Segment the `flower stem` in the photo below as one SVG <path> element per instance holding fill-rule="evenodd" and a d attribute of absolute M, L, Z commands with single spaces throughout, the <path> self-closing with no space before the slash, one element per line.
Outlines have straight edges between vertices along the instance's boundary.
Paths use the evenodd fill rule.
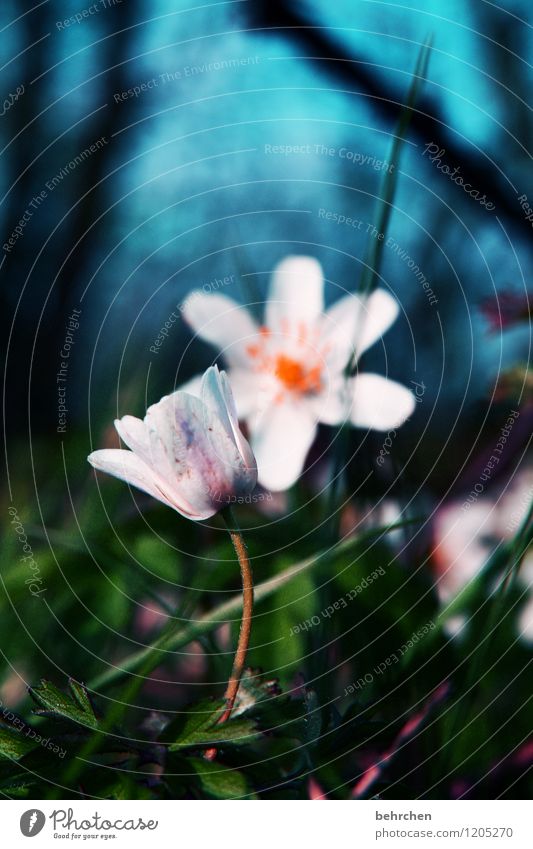
<path fill-rule="evenodd" d="M 253 579 L 251 566 L 247 550 L 242 533 L 238 527 L 230 507 L 226 508 L 221 514 L 229 534 L 239 562 L 241 573 L 243 593 L 243 609 L 239 637 L 231 674 L 224 695 L 225 707 L 223 712 L 217 721 L 217 724 L 223 724 L 228 720 L 233 709 L 245 663 L 250 639 L 253 608 Z M 212 748 L 205 752 L 206 759 L 213 760 L 216 756 L 216 749 Z"/>

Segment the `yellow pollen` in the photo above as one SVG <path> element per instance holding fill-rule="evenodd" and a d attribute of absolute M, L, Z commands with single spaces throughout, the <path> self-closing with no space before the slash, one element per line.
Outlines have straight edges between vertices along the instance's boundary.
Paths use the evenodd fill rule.
<path fill-rule="evenodd" d="M 321 370 L 319 366 L 307 369 L 299 362 L 283 354 L 279 354 L 276 359 L 275 368 L 275 375 L 284 385 L 288 389 L 302 393 L 311 393 L 320 391 L 321 387 Z"/>

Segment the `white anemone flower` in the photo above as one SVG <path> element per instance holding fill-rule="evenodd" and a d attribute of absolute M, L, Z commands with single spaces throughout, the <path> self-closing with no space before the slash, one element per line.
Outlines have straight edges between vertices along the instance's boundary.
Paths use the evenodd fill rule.
<path fill-rule="evenodd" d="M 225 359 L 239 417 L 246 422 L 252 447 L 257 460 L 259 481 L 265 488 L 274 491 L 286 490 L 298 479 L 320 423 L 336 425 L 348 420 L 355 427 L 385 431 L 398 427 L 412 414 L 416 403 L 413 394 L 402 385 L 376 374 L 359 374 L 346 378 L 345 371 L 350 361 L 355 361 L 386 332 L 398 316 L 399 308 L 395 299 L 383 290 L 377 290 L 365 299 L 348 293 L 327 310 L 324 305 L 324 279 L 320 263 L 312 257 L 290 256 L 276 266 L 271 283 L 263 326 L 258 326 L 248 310 L 224 294 L 192 292 L 182 308 L 185 319 L 200 337 L 218 347 Z M 199 388 L 199 378 L 195 378 L 182 388 L 195 394 Z"/>
<path fill-rule="evenodd" d="M 477 501 L 454 501 L 439 509 L 434 520 L 434 537 L 433 560 L 435 565 L 437 593 L 443 605 L 448 605 L 466 587 L 475 580 L 497 545 L 512 538 L 526 518 L 533 490 L 533 469 L 526 468 L 517 472 L 511 483 L 506 482 L 503 491 L 496 497 L 480 495 Z M 518 629 L 521 639 L 533 644 L 533 552 L 525 555 L 518 574 L 518 583 L 522 590 L 523 597 L 518 622 Z M 466 617 L 461 615 L 447 619 L 446 630 L 452 635 L 460 632 L 466 623 Z"/>
<path fill-rule="evenodd" d="M 236 498 L 250 494 L 257 484 L 257 467 L 251 448 L 241 432 L 227 376 L 215 366 L 208 369 L 201 380 L 200 398 L 179 390 L 149 407 L 143 421 L 129 414 L 114 422 L 118 434 L 130 450 L 116 449 L 97 450 L 89 455 L 88 460 L 93 467 L 125 481 L 193 520 L 205 520 L 226 507 Z"/>

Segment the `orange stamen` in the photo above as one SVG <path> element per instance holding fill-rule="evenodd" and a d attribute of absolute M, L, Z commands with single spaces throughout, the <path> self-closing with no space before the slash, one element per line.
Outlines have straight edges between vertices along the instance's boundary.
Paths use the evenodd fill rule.
<path fill-rule="evenodd" d="M 275 365 L 275 376 L 284 384 L 287 389 L 302 393 L 307 393 L 318 392 L 321 388 L 321 370 L 319 366 L 307 369 L 299 362 L 283 354 L 278 354 Z"/>

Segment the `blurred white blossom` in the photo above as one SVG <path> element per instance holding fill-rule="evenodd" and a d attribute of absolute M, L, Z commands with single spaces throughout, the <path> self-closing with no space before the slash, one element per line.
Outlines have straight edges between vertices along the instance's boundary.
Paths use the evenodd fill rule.
<path fill-rule="evenodd" d="M 349 293 L 328 309 L 324 307 L 324 280 L 320 263 L 311 257 L 291 256 L 282 261 L 274 271 L 265 312 L 265 326 L 258 326 L 247 309 L 223 294 L 194 292 L 184 305 L 184 317 L 201 338 L 218 347 L 227 363 L 239 418 L 246 421 L 258 466 L 259 483 L 270 490 L 281 491 L 292 485 L 301 474 L 308 451 L 315 438 L 319 422 L 335 426 L 347 420 L 357 427 L 386 431 L 403 423 L 413 413 L 415 402 L 412 393 L 402 385 L 375 374 L 345 375 L 348 364 L 353 363 L 385 333 L 396 319 L 399 309 L 396 300 L 383 290 L 378 290 L 365 299 Z M 187 391 L 199 392 L 199 377 L 184 386 Z"/>

